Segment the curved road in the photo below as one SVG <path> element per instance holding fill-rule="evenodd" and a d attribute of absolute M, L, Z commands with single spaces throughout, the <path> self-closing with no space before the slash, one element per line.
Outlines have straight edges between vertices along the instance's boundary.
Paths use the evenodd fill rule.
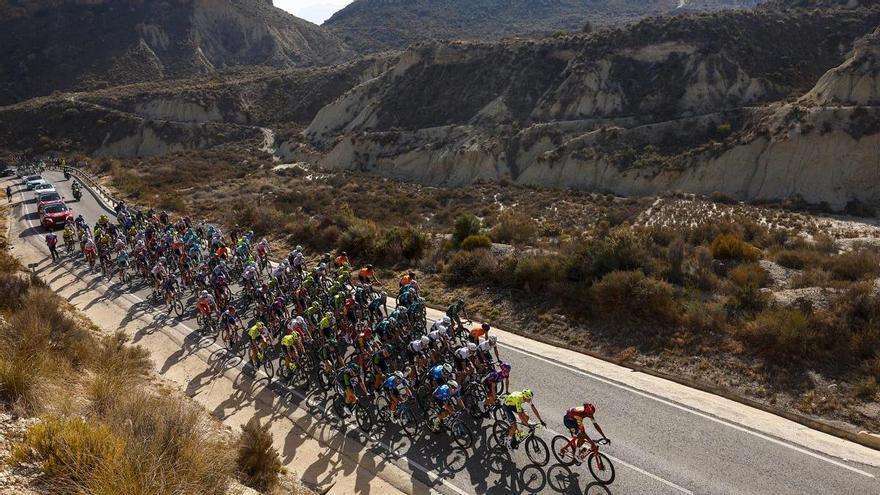
<path fill-rule="evenodd" d="M 392 429 L 371 435 L 370 447 L 439 492 L 460 494 L 563 493 L 596 493 L 679 494 L 683 493 L 790 494 L 817 493 L 842 494 L 880 494 L 880 453 L 817 432 L 736 403 L 499 331 L 503 358 L 514 366 L 512 388 L 531 387 L 536 391 L 536 402 L 549 427 L 541 435 L 549 442 L 554 432 L 565 432 L 562 422 L 563 411 L 587 398 L 598 406 L 597 419 L 614 445 L 604 449 L 616 463 L 617 480 L 607 488 L 595 484 L 585 467 L 564 468 L 551 461 L 547 466 L 531 466 L 520 451 L 511 459 L 486 438 L 489 424 L 485 424 L 475 449 L 465 452 L 451 448 L 447 437 L 422 436 L 411 442 Z M 33 249 L 45 250 L 41 238 L 42 230 L 27 191 L 18 220 L 25 223 L 21 236 Z M 69 205 L 93 224 L 104 208 L 87 192 L 81 202 Z M 58 171 L 43 174 L 65 197 L 71 198 L 70 185 Z M 146 300 L 147 289 L 141 288 L 133 293 Z M 185 317 L 183 323 L 195 329 L 193 318 Z M 320 397 L 299 405 L 320 404 Z M 103 285 L 95 290 L 120 290 Z M 78 270 L 87 279 L 95 276 Z"/>

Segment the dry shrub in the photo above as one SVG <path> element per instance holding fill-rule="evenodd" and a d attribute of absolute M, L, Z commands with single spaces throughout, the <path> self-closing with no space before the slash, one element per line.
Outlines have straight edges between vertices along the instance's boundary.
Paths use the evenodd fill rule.
<path fill-rule="evenodd" d="M 203 412 L 195 405 L 174 397 L 159 397 L 135 393 L 118 402 L 107 413 L 105 421 L 124 441 L 124 452 L 117 463 L 103 465 L 95 473 L 90 482 L 94 492 L 110 495 L 116 493 L 169 495 L 183 493 L 225 494 L 232 469 L 232 463 L 227 454 L 227 446 L 208 436 L 209 427 Z"/>
<path fill-rule="evenodd" d="M 723 332 L 727 327 L 727 314 L 723 307 L 719 304 L 711 303 L 705 303 L 697 299 L 690 299 L 684 305 L 684 325 L 691 330 L 706 333 L 712 332 L 717 333 Z"/>
<path fill-rule="evenodd" d="M 40 399 L 44 377 L 43 371 L 45 364 L 39 356 L 14 355 L 9 358 L 0 358 L 0 402 L 7 407 L 29 413 L 39 410 L 41 405 Z"/>
<path fill-rule="evenodd" d="M 467 237 L 462 241 L 460 245 L 461 249 L 467 250 L 484 249 L 488 248 L 492 246 L 492 240 L 488 236 L 481 234 L 476 235 L 471 235 Z"/>
<path fill-rule="evenodd" d="M 148 352 L 139 346 L 133 347 L 125 345 L 128 339 L 121 331 L 112 336 L 105 336 L 99 344 L 94 363 L 94 374 L 88 388 L 88 394 L 95 412 L 100 415 L 106 415 L 108 411 L 114 407 L 121 398 L 125 397 L 127 391 L 140 382 L 146 377 L 151 366 Z"/>
<path fill-rule="evenodd" d="M 80 418 L 64 419 L 46 418 L 29 429 L 20 443 L 16 445 L 12 458 L 12 463 L 37 463 L 59 492 L 68 493 L 94 492 L 91 480 L 95 473 L 102 471 L 104 466 L 117 466 L 124 450 L 124 441 L 105 425 L 87 422 Z"/>
<path fill-rule="evenodd" d="M 366 259 L 374 259 L 378 251 L 378 242 L 380 238 L 379 227 L 373 222 L 365 220 L 353 219 L 348 227 L 342 234 L 338 241 L 338 247 L 342 250 L 346 251 L 353 256 L 362 257 Z"/>
<path fill-rule="evenodd" d="M 868 400 L 873 400 L 880 391 L 880 385 L 874 376 L 870 376 L 857 381 L 853 389 L 853 395 L 858 398 Z"/>
<path fill-rule="evenodd" d="M 491 238 L 500 243 L 521 244 L 526 244 L 532 242 L 538 229 L 538 225 L 536 221 L 529 216 L 508 209 L 501 213 L 499 217 L 498 222 L 492 229 L 491 234 Z"/>
<path fill-rule="evenodd" d="M 408 260 L 417 260 L 423 257 L 428 246 L 428 239 L 424 234 L 411 227 L 402 228 L 394 227 L 384 232 L 379 251 L 383 260 L 394 263 L 398 261 L 402 258 Z"/>
<path fill-rule="evenodd" d="M 518 260 L 514 272 L 514 279 L 517 286 L 525 289 L 531 292 L 542 293 L 550 288 L 553 283 L 557 280 L 562 268 L 562 262 L 558 256 L 528 256 Z"/>
<path fill-rule="evenodd" d="M 673 289 L 668 283 L 648 278 L 641 271 L 627 271 L 623 272 L 611 272 L 593 286 L 593 299 L 596 306 L 606 318 L 616 318 L 627 319 L 634 318 L 665 323 L 676 323 L 679 318 L 679 306 L 674 297 Z"/>
<path fill-rule="evenodd" d="M 827 259 L 824 265 L 824 269 L 832 274 L 835 279 L 849 281 L 856 281 L 868 278 L 876 278 L 880 273 L 880 256 L 871 251 L 865 250 L 860 250 L 840 254 Z"/>
<path fill-rule="evenodd" d="M 767 296 L 759 290 L 769 282 L 769 274 L 759 265 L 755 263 L 746 263 L 738 266 L 729 272 L 729 278 L 733 284 L 731 289 L 732 301 L 737 308 L 746 311 L 758 311 L 762 309 L 766 306 Z"/>
<path fill-rule="evenodd" d="M 239 477 L 244 484 L 262 492 L 267 492 L 277 485 L 282 466 L 277 449 L 273 445 L 272 435 L 268 431 L 270 424 L 261 425 L 257 417 L 253 417 L 247 424 L 242 426 L 238 449 L 237 463 Z"/>
<path fill-rule="evenodd" d="M 9 311 L 15 311 L 21 309 L 23 300 L 27 294 L 30 287 L 28 280 L 14 274 L 4 274 L 0 276 L 0 310 Z"/>
<path fill-rule="evenodd" d="M 753 261 L 757 261 L 760 257 L 760 250 L 746 242 L 740 237 L 734 234 L 719 234 L 712 242 L 710 247 L 712 254 L 715 259 L 726 260 Z"/>
<path fill-rule="evenodd" d="M 789 308 L 774 308 L 761 313 L 755 320 L 742 328 L 739 333 L 739 338 L 745 342 L 749 351 L 770 359 L 802 358 L 809 357 L 818 338 L 815 331 L 807 317 L 800 310 Z"/>
<path fill-rule="evenodd" d="M 817 267 L 822 265 L 822 255 L 815 251 L 803 249 L 797 250 L 782 250 L 776 254 L 775 259 L 778 264 L 787 268 L 801 270 L 810 267 Z"/>

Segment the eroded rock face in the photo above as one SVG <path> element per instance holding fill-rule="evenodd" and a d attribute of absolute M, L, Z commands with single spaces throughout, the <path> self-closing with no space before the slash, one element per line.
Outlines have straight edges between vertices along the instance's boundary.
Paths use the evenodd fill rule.
<path fill-rule="evenodd" d="M 806 104 L 827 105 L 875 105 L 880 103 L 880 28 L 857 42 L 849 58 L 841 65 L 830 70 L 821 78 L 813 89 L 802 98 L 802 102 Z"/>
<path fill-rule="evenodd" d="M 781 12 L 770 9 L 749 14 L 662 20 L 595 35 L 490 43 L 461 42 L 422 44 L 410 48 L 389 71 L 359 85 L 322 109 L 302 135 L 323 153 L 319 159 L 298 155 L 295 147 L 280 147 L 292 158 L 316 161 L 322 166 L 366 171 L 430 184 L 457 185 L 480 180 L 506 180 L 552 187 L 585 189 L 628 195 L 644 195 L 676 190 L 707 194 L 720 191 L 744 200 L 797 198 L 842 209 L 851 200 L 880 205 L 880 111 L 872 107 L 878 91 L 877 66 L 880 8 L 840 10 Z M 792 94 L 805 95 L 791 104 L 783 101 Z"/>

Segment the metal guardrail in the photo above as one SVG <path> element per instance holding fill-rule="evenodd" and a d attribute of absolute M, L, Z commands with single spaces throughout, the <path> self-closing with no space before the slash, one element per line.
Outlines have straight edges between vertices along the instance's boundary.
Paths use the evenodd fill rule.
<path fill-rule="evenodd" d="M 102 204 L 104 208 L 114 212 L 116 205 L 120 202 L 104 186 L 99 183 L 96 177 L 74 166 L 68 165 L 64 167 L 56 166 L 46 167 L 60 171 L 66 170 L 82 182 L 96 197 Z"/>

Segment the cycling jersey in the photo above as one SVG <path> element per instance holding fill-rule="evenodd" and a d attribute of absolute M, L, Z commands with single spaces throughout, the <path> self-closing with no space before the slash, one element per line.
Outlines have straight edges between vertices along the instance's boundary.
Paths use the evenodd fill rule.
<path fill-rule="evenodd" d="M 508 394 L 505 400 L 504 404 L 509 407 L 514 408 L 516 412 L 520 412 L 523 410 L 522 407 L 525 402 L 522 392 L 513 392 Z"/>
<path fill-rule="evenodd" d="M 298 334 L 295 332 L 284 336 L 281 340 L 281 345 L 283 346 L 290 347 L 295 345 L 299 338 Z"/>
<path fill-rule="evenodd" d="M 433 395 L 434 399 L 439 403 L 443 404 L 448 402 L 458 397 L 459 394 L 457 390 L 454 394 L 448 384 L 443 385 L 439 386 L 434 390 Z"/>
<path fill-rule="evenodd" d="M 254 325 L 248 329 L 248 334 L 252 340 L 257 339 L 262 333 L 265 327 L 259 323 Z"/>
<path fill-rule="evenodd" d="M 420 340 L 417 340 L 410 342 L 407 349 L 413 353 L 418 353 L 422 352 L 423 348 L 422 344 Z"/>
<path fill-rule="evenodd" d="M 467 360 L 471 355 L 470 350 L 466 347 L 462 347 L 455 350 L 454 355 L 455 358 L 461 360 Z"/>

